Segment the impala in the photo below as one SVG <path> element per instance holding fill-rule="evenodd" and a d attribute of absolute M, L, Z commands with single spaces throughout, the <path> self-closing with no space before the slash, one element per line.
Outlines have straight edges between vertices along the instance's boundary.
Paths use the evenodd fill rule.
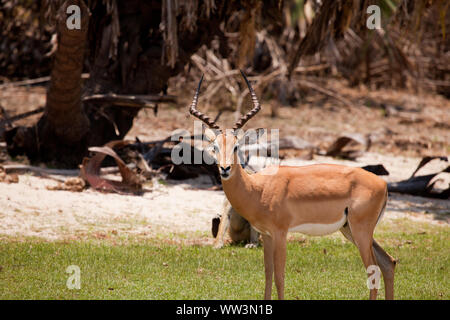
<path fill-rule="evenodd" d="M 232 130 L 222 131 L 216 123 L 197 109 L 198 98 L 203 77 L 202 76 L 190 107 L 190 113 L 205 123 L 209 128 L 205 128 L 205 136 L 213 143 L 223 189 L 233 208 L 243 216 L 263 236 L 265 275 L 265 299 L 271 299 L 273 274 L 279 299 L 284 299 L 284 286 L 287 232 L 298 232 L 316 236 L 330 234 L 338 230 L 357 247 L 366 270 L 371 266 L 379 266 L 384 279 L 386 299 L 394 299 L 394 272 L 396 261 L 380 247 L 373 237 L 373 232 L 383 213 L 387 202 L 387 185 L 384 180 L 365 170 L 341 165 L 323 164 L 296 167 L 290 166 L 281 166 L 275 170 L 267 168 L 255 174 L 249 175 L 239 163 L 238 151 L 241 127 L 256 114 L 261 108 L 255 93 L 245 74 L 241 71 L 250 93 L 253 104 L 253 109 L 239 119 Z M 370 287 L 370 299 L 376 299 L 377 288 Z"/>

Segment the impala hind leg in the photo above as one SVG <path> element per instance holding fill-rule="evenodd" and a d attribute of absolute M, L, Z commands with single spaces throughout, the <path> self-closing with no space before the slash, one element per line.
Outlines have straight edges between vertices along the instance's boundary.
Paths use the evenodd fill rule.
<path fill-rule="evenodd" d="M 390 300 L 394 299 L 394 274 L 396 263 L 395 259 L 393 258 L 387 253 L 381 247 L 374 239 L 372 247 L 376 260 L 377 264 L 380 268 L 383 276 L 385 288 L 385 299 Z M 352 234 L 348 224 L 346 226 L 340 229 L 343 235 L 351 242 L 355 244 Z"/>
<path fill-rule="evenodd" d="M 394 275 L 396 263 L 395 259 L 393 258 L 381 248 L 377 242 L 373 239 L 373 248 L 378 265 L 382 271 L 385 287 L 385 300 L 394 300 Z"/>
<path fill-rule="evenodd" d="M 272 287 L 274 268 L 273 260 L 274 256 L 274 246 L 273 241 L 271 237 L 267 235 L 263 235 L 264 260 L 265 272 L 265 289 L 264 300 L 271 300 L 272 294 Z"/>
<path fill-rule="evenodd" d="M 358 248 L 365 267 L 367 271 L 369 271 L 369 267 L 372 266 L 377 266 L 376 260 L 374 255 L 372 245 L 373 247 L 373 239 L 371 236 L 369 240 L 366 236 L 360 238 L 354 237 L 355 243 L 356 244 Z M 379 288 L 371 288 L 370 290 L 370 294 L 369 296 L 370 300 L 376 300 L 378 289 Z M 370 277 L 369 273 L 367 277 Z"/>
<path fill-rule="evenodd" d="M 373 245 L 374 241 L 372 235 L 365 232 L 356 233 L 351 231 L 350 227 L 348 224 L 340 230 L 348 240 L 354 243 L 357 247 L 360 253 L 364 265 L 367 271 L 370 266 L 377 266 L 377 261 L 374 254 Z M 370 289 L 370 294 L 369 298 L 372 300 L 375 300 L 377 296 L 377 292 L 378 292 L 377 288 Z"/>

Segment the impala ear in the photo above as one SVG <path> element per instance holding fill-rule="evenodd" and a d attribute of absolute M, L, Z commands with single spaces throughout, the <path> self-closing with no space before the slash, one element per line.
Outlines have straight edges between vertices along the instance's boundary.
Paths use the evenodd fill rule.
<path fill-rule="evenodd" d="M 216 134 L 212 129 L 208 128 L 204 128 L 204 134 L 208 141 L 211 142 L 215 140 L 216 138 Z"/>
<path fill-rule="evenodd" d="M 243 142 L 244 145 L 247 140 L 250 143 L 256 143 L 261 136 L 265 133 L 265 129 L 261 128 L 257 128 L 259 129 L 250 129 L 245 132 L 241 129 L 237 129 L 235 132 L 239 130 L 240 132 L 236 136 L 238 140 L 239 143 Z"/>

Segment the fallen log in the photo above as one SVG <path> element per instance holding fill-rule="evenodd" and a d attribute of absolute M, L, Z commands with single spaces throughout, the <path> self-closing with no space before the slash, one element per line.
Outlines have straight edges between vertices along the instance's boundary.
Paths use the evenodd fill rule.
<path fill-rule="evenodd" d="M 46 77 L 41 77 L 37 78 L 24 80 L 13 82 L 7 82 L 0 84 L 0 89 L 11 87 L 28 86 L 38 84 L 49 82 L 52 78 L 49 76 L 44 76 Z M 87 73 L 83 73 L 82 75 L 82 79 L 88 79 L 90 75 Z"/>
<path fill-rule="evenodd" d="M 395 192 L 413 195 L 433 198 L 446 199 L 450 198 L 450 176 L 446 173 L 450 173 L 450 166 L 439 172 L 432 174 L 416 176 L 416 173 L 423 167 L 432 160 L 437 159 L 448 162 L 448 158 L 444 156 L 434 156 L 432 157 L 429 156 L 422 158 L 418 166 L 414 171 L 410 178 L 405 180 L 388 184 L 388 190 L 391 192 Z M 440 190 L 436 187 L 439 181 L 443 186 Z"/>
<path fill-rule="evenodd" d="M 434 190 L 434 187 L 438 179 L 431 181 L 441 173 L 445 172 L 446 173 L 450 172 L 450 166 L 448 168 L 438 173 L 433 174 L 414 177 L 409 179 L 398 182 L 392 183 L 388 183 L 388 191 L 425 197 L 443 199 L 450 199 L 450 186 L 449 179 L 447 179 L 447 184 L 449 187 L 439 192 Z"/>
<path fill-rule="evenodd" d="M 422 158 L 418 166 L 414 172 L 412 174 L 410 178 L 413 178 L 420 169 L 426 165 L 426 164 L 435 159 L 438 159 L 442 161 L 448 162 L 448 158 L 444 156 L 427 156 Z"/>
<path fill-rule="evenodd" d="M 1 128 L 7 125 L 9 125 L 11 126 L 13 122 L 23 119 L 24 119 L 30 116 L 41 113 L 44 111 L 44 107 L 40 107 L 36 109 L 31 111 L 30 111 L 17 115 L 10 117 L 6 116 L 6 113 L 5 115 L 5 119 L 1 120 L 0 121 L 0 131 L 1 129 Z M 3 108 L 0 107 L 2 110 Z"/>
<path fill-rule="evenodd" d="M 83 102 L 109 103 L 114 105 L 144 108 L 154 108 L 154 103 L 176 103 L 177 101 L 176 96 L 168 95 L 122 95 L 111 93 L 107 94 L 95 94 L 83 97 Z"/>
<path fill-rule="evenodd" d="M 382 164 L 377 164 L 379 165 L 369 165 L 362 167 L 361 168 L 372 173 L 373 173 L 377 175 L 389 175 L 389 173 L 386 169 Z"/>

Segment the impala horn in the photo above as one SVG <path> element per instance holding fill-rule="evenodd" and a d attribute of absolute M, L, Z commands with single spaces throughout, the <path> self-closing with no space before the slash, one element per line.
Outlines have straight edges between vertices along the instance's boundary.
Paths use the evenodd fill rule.
<path fill-rule="evenodd" d="M 241 73 L 248 87 L 251 97 L 253 104 L 253 109 L 251 110 L 246 114 L 242 116 L 241 117 L 236 123 L 233 129 L 236 130 L 240 128 L 255 115 L 260 111 L 261 107 L 253 88 L 252 87 L 246 76 L 242 70 L 240 70 Z"/>
<path fill-rule="evenodd" d="M 213 129 L 220 129 L 219 127 L 214 120 L 212 120 L 206 115 L 197 110 L 198 99 L 202 82 L 203 80 L 204 75 L 203 74 L 200 80 L 194 97 L 189 110 L 190 114 L 204 122 L 208 126 Z"/>

